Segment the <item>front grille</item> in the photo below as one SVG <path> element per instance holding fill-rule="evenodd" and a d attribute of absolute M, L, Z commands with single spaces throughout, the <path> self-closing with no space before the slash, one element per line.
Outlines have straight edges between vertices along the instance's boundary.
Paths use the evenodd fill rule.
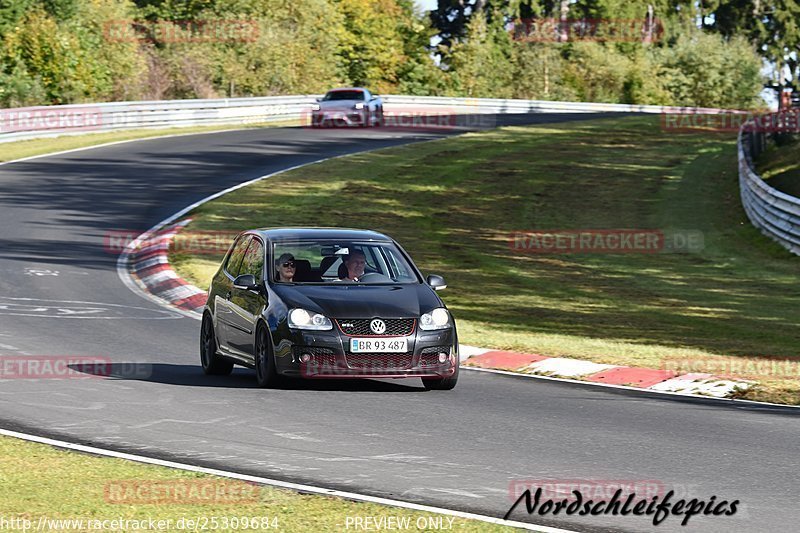
<path fill-rule="evenodd" d="M 345 335 L 352 336 L 366 336 L 364 337 L 377 336 L 370 330 L 370 324 L 373 319 L 337 319 L 336 321 L 339 328 Z M 413 334 L 416 324 L 416 319 L 382 319 L 386 325 L 386 331 L 378 336 L 407 336 Z"/>
<path fill-rule="evenodd" d="M 319 366 L 336 366 L 336 356 L 334 350 L 328 348 L 316 347 L 294 346 L 292 349 L 295 360 L 298 360 L 301 354 L 307 353 L 313 356 L 313 360 L 307 364 L 313 364 Z"/>
<path fill-rule="evenodd" d="M 435 346 L 433 347 L 428 347 L 421 350 L 419 360 L 419 366 L 435 366 L 443 364 L 438 361 L 438 355 L 443 352 L 450 355 L 451 347 L 449 346 Z"/>
<path fill-rule="evenodd" d="M 376 371 L 385 370 L 399 370 L 411 368 L 412 363 L 412 353 L 367 353 L 359 354 L 347 353 L 346 356 L 348 366 L 357 369 Z"/>

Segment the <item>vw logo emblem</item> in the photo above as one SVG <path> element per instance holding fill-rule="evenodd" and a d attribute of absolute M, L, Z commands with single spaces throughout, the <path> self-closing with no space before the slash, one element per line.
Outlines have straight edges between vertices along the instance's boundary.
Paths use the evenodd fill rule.
<path fill-rule="evenodd" d="M 371 331 L 376 334 L 379 335 L 383 334 L 386 330 L 386 326 L 385 322 L 380 319 L 375 319 L 371 321 L 370 326 Z"/>

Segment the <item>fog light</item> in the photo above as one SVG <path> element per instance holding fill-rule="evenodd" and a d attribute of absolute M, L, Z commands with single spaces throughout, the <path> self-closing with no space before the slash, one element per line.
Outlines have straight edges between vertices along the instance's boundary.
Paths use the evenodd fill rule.
<path fill-rule="evenodd" d="M 443 352 L 441 353 L 439 353 L 438 358 L 440 363 L 443 363 L 447 361 L 448 356 L 449 355 Z"/>
<path fill-rule="evenodd" d="M 307 353 L 303 353 L 300 357 L 300 361 L 303 363 L 308 363 L 312 358 L 312 356 L 311 355 Z"/>

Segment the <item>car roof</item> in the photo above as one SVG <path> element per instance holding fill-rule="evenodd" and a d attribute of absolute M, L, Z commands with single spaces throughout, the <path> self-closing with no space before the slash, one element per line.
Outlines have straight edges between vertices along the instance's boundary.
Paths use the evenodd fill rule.
<path fill-rule="evenodd" d="M 329 239 L 353 241 L 369 241 L 392 242 L 391 238 L 377 231 L 347 228 L 303 227 L 285 227 L 283 228 L 259 228 L 250 231 L 257 233 L 270 240 L 325 240 Z"/>
<path fill-rule="evenodd" d="M 368 89 L 361 87 L 346 87 L 344 88 L 340 88 L 332 89 L 326 92 L 350 91 L 365 91 L 369 92 Z"/>

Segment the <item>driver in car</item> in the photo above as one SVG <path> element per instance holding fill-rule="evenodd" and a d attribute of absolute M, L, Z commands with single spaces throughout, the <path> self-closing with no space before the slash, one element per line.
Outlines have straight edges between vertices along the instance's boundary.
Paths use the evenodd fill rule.
<path fill-rule="evenodd" d="M 365 272 L 366 262 L 366 256 L 361 250 L 353 250 L 352 252 L 344 257 L 343 262 L 347 269 L 347 273 L 346 277 L 341 279 L 341 281 L 347 281 L 358 282 Z"/>

